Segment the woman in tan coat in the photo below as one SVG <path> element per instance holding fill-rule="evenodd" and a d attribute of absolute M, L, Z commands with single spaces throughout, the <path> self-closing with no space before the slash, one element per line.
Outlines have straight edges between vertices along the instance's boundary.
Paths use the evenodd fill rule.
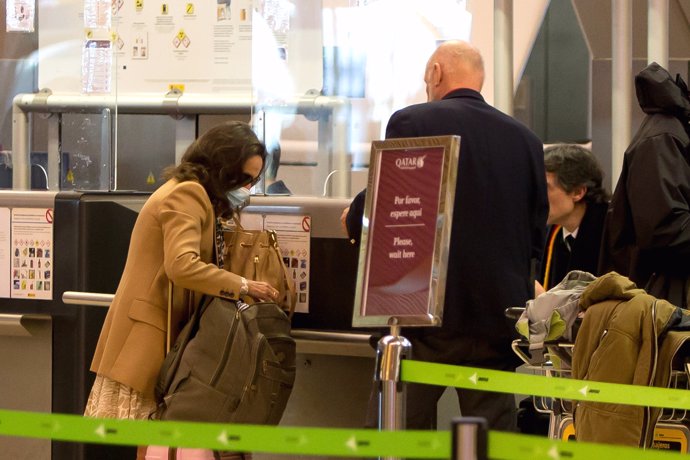
<path fill-rule="evenodd" d="M 172 340 L 176 336 L 203 293 L 235 300 L 242 294 L 265 300 L 275 300 L 278 292 L 267 283 L 248 280 L 215 266 L 216 250 L 217 217 L 230 217 L 234 211 L 226 195 L 234 190 L 251 187 L 258 179 L 263 167 L 266 154 L 265 148 L 245 122 L 228 122 L 213 128 L 190 145 L 178 166 L 168 168 L 164 173 L 165 183 L 147 200 L 137 219 L 132 233 L 125 269 L 102 329 L 91 367 L 97 376 L 85 410 L 85 416 L 126 419 L 147 419 L 155 409 L 154 385 L 165 354 L 169 281 L 173 283 Z"/>

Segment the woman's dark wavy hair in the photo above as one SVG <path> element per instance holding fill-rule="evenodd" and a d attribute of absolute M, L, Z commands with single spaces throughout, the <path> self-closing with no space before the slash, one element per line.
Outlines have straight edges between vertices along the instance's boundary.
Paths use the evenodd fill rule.
<path fill-rule="evenodd" d="M 217 216 L 230 217 L 234 211 L 227 197 L 227 192 L 245 185 L 249 182 L 243 171 L 243 165 L 247 160 L 255 155 L 259 155 L 265 165 L 266 155 L 266 148 L 259 140 L 248 124 L 240 121 L 229 121 L 212 128 L 192 143 L 187 149 L 183 156 L 179 165 L 166 168 L 162 173 L 165 180 L 174 178 L 181 182 L 192 180 L 198 181 L 206 190 Z"/>
<path fill-rule="evenodd" d="M 578 144 L 557 144 L 546 148 L 544 160 L 546 172 L 555 174 L 562 188 L 569 193 L 579 186 L 585 186 L 587 190 L 583 200 L 587 203 L 603 203 L 608 201 L 609 195 L 602 185 L 604 174 L 598 162 L 592 152 Z"/>

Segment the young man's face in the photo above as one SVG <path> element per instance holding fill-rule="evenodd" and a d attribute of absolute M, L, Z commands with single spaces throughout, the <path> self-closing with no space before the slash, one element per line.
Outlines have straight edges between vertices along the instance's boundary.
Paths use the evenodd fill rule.
<path fill-rule="evenodd" d="M 554 173 L 546 172 L 547 192 L 549 204 L 549 212 L 547 222 L 550 225 L 563 225 L 575 208 L 576 204 L 579 200 L 574 192 L 569 193 L 565 191 L 558 181 L 558 176 Z"/>

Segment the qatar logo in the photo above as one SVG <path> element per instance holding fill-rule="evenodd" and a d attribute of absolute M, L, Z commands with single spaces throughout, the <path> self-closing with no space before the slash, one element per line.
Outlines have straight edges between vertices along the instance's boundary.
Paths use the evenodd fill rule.
<path fill-rule="evenodd" d="M 428 155 L 424 155 L 419 157 L 408 157 L 400 158 L 396 159 L 395 164 L 399 169 L 408 170 L 412 170 L 424 167 L 425 157 Z"/>

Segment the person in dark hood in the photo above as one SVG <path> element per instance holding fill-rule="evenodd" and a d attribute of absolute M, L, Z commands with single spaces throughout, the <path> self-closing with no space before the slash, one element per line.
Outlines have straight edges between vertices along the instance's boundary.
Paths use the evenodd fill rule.
<path fill-rule="evenodd" d="M 639 103 L 646 116 L 625 153 L 622 171 L 612 198 L 605 221 L 600 263 L 600 273 L 613 270 L 627 276 L 651 294 L 684 308 L 688 306 L 688 286 L 690 279 L 690 101 L 686 83 L 678 75 L 674 80 L 669 72 L 656 63 L 651 63 L 634 78 Z"/>

